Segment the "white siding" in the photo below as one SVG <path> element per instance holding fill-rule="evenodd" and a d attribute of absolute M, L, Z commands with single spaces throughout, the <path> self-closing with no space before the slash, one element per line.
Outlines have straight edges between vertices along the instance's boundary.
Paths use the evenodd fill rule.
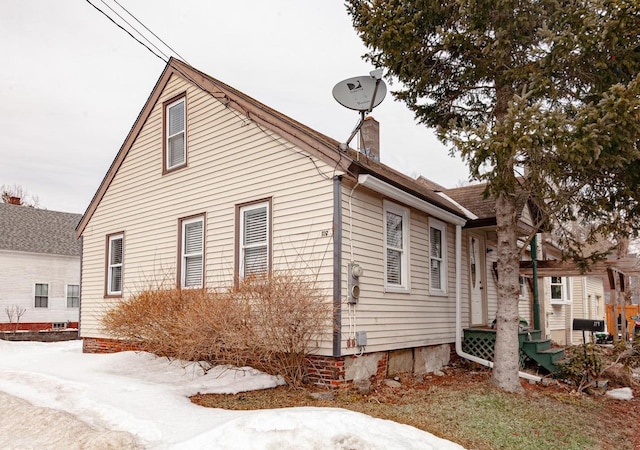
<path fill-rule="evenodd" d="M 272 197 L 273 269 L 296 268 L 318 277 L 331 302 L 333 182 L 334 169 L 260 128 L 252 121 L 227 108 L 217 100 L 181 79 L 172 77 L 84 231 L 82 337 L 107 337 L 100 327 L 100 318 L 105 310 L 120 299 L 104 299 L 105 238 L 107 234 L 124 231 L 124 253 L 123 286 L 125 299 L 147 286 L 162 284 L 176 286 L 178 219 L 197 214 L 205 214 L 205 284 L 210 287 L 226 287 L 231 284 L 234 270 L 235 236 L 235 205 Z M 162 175 L 162 102 L 187 90 L 187 168 Z M 329 333 L 322 352 L 330 352 L 331 342 Z"/>
<path fill-rule="evenodd" d="M 79 308 L 67 308 L 66 295 L 66 285 L 71 284 L 80 285 L 80 261 L 79 257 L 0 250 L 0 308 L 0 323 L 10 323 L 4 309 L 15 305 L 26 310 L 25 314 L 20 318 L 20 323 L 57 322 L 78 322 Z M 34 308 L 35 301 L 34 292 L 36 283 L 49 285 L 48 308 Z"/>
<path fill-rule="evenodd" d="M 360 298 L 351 321 L 361 331 L 367 332 L 367 351 L 379 351 L 454 342 L 455 336 L 455 226 L 447 225 L 447 294 L 435 296 L 429 294 L 429 278 L 428 215 L 414 209 L 409 211 L 409 272 L 410 292 L 384 292 L 383 200 L 379 195 L 361 186 L 357 187 L 349 202 L 352 185 L 345 184 L 343 188 L 343 249 L 342 286 L 343 297 L 342 320 L 342 354 L 356 353 L 357 349 L 346 349 L 350 318 L 346 304 L 347 281 L 347 264 L 352 259 L 363 267 L 364 273 L 360 278 Z M 464 323 L 468 323 L 468 294 L 466 289 L 463 293 Z M 464 271 L 463 276 L 463 287 L 467 284 Z"/>

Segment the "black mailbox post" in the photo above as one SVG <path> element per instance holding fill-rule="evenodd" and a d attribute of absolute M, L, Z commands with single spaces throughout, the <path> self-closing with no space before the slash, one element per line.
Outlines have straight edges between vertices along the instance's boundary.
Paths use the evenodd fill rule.
<path fill-rule="evenodd" d="M 605 324 L 603 320 L 583 319 L 573 319 L 573 330 L 582 330 L 583 338 L 583 343 L 586 343 L 585 331 L 596 332 L 603 332 L 604 330 Z"/>

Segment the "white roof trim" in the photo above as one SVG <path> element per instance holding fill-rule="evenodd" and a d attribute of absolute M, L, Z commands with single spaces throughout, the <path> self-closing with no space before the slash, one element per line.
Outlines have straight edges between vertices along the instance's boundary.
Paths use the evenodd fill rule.
<path fill-rule="evenodd" d="M 478 216 L 473 213 L 451 198 L 443 192 L 439 191 L 435 191 L 437 194 L 444 198 L 448 201 L 454 204 L 466 215 L 468 219 L 473 220 L 477 220 Z"/>
<path fill-rule="evenodd" d="M 413 195 L 399 189 L 369 174 L 362 174 L 358 176 L 358 183 L 390 198 L 409 206 L 424 212 L 431 216 L 453 224 L 462 226 L 466 223 L 465 219 L 442 209 L 430 203 L 418 198 Z"/>

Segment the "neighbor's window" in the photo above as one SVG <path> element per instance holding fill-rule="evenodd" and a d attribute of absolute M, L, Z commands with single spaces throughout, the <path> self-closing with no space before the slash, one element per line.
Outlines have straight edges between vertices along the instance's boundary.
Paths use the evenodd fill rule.
<path fill-rule="evenodd" d="M 550 290 L 550 294 L 551 303 L 566 303 L 571 301 L 571 293 L 570 282 L 571 278 L 567 277 L 551 277 Z"/>
<path fill-rule="evenodd" d="M 447 249 L 446 238 L 446 224 L 437 220 L 430 218 L 429 223 L 429 238 L 430 290 L 431 293 L 446 293 L 447 289 L 447 264 L 446 253 Z"/>
<path fill-rule="evenodd" d="M 195 218 L 185 219 L 181 219 L 181 252 L 180 271 L 180 286 L 184 288 L 195 288 L 203 286 L 204 261 L 204 217 L 200 216 Z"/>
<path fill-rule="evenodd" d="M 37 283 L 35 286 L 35 308 L 48 308 L 48 284 L 41 284 Z"/>
<path fill-rule="evenodd" d="M 169 171 L 186 165 L 186 122 L 185 97 L 183 93 L 182 97 L 167 103 L 164 108 L 165 116 L 165 121 L 164 134 L 165 138 L 164 142 L 165 152 L 164 156 L 165 166 L 165 171 Z"/>
<path fill-rule="evenodd" d="M 107 259 L 107 279 L 106 294 L 110 296 L 122 296 L 123 270 L 123 233 L 107 236 Z"/>
<path fill-rule="evenodd" d="M 80 292 L 80 285 L 67 285 L 67 308 L 79 308 Z"/>
<path fill-rule="evenodd" d="M 239 249 L 239 277 L 243 278 L 250 275 L 265 274 L 269 272 L 270 268 L 269 254 L 270 252 L 270 202 L 265 202 L 255 203 L 239 207 L 240 233 L 239 240 L 240 244 Z"/>
<path fill-rule="evenodd" d="M 523 276 L 519 276 L 519 289 L 520 287 L 519 298 L 520 300 L 524 300 L 528 298 L 527 278 Z"/>
<path fill-rule="evenodd" d="M 385 288 L 393 290 L 397 289 L 402 290 L 408 290 L 408 237 L 409 215 L 408 209 L 385 201 L 383 205 L 384 213 L 384 250 Z"/>

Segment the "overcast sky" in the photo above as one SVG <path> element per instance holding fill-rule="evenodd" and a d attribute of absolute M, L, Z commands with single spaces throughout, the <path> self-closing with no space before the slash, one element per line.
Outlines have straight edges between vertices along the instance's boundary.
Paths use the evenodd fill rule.
<path fill-rule="evenodd" d="M 0 0 L 0 48 L 2 59 L 0 74 L 0 185 L 20 185 L 30 193 L 38 196 L 42 208 L 79 213 L 84 212 L 166 64 L 82 0 Z M 240 90 L 279 111 L 341 142 L 346 141 L 358 120 L 358 113 L 340 106 L 332 97 L 332 86 L 347 78 L 368 74 L 374 68 L 361 59 L 366 50 L 354 31 L 342 0 L 208 0 L 117 0 L 194 67 Z M 427 128 L 416 123 L 411 112 L 389 95 L 371 114 L 381 123 L 381 161 L 413 177 L 421 175 L 452 188 L 467 180 L 467 170 L 459 158 L 451 158 L 448 151 Z M 101 0 L 90 0 L 116 20 L 122 22 Z M 112 0 L 104 0 L 108 5 L 124 14 Z"/>

